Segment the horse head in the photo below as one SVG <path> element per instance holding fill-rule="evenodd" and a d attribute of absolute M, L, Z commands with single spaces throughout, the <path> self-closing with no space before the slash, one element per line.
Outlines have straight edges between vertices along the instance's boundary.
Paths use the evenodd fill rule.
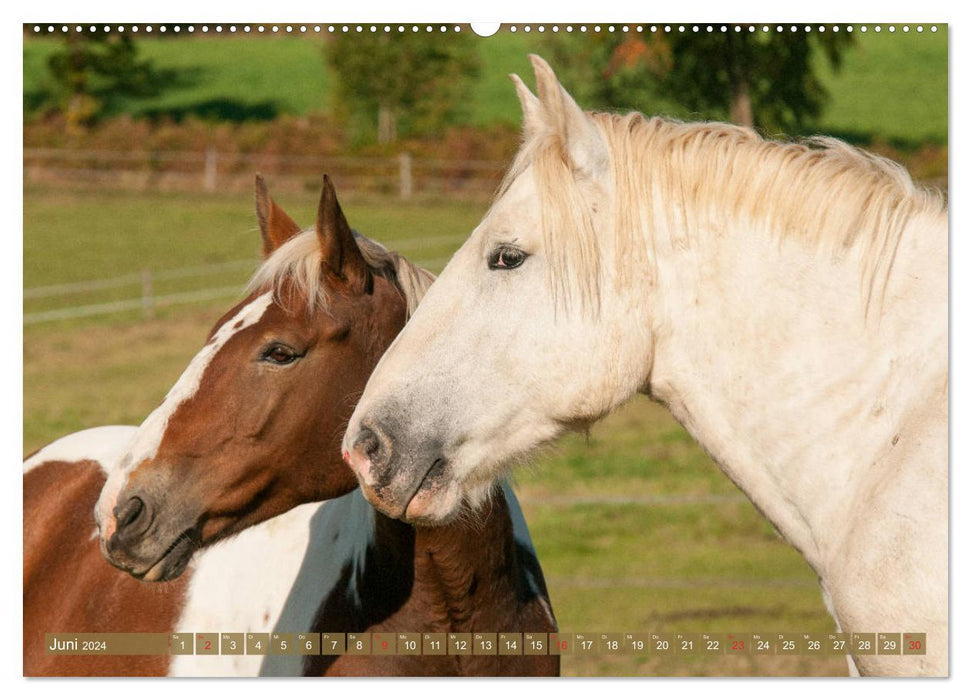
<path fill-rule="evenodd" d="M 251 281 L 248 296 L 217 321 L 204 345 L 159 406 L 140 427 L 118 469 L 107 482 L 95 509 L 103 553 L 112 564 L 146 580 L 168 580 L 182 573 L 195 550 L 302 504 L 340 496 L 358 486 L 353 474 L 340 459 L 339 438 L 374 365 L 403 326 L 416 296 L 432 277 L 372 241 L 356 236 L 346 221 L 329 178 L 325 176 L 314 228 L 303 232 L 271 198 L 261 177 L 256 178 L 256 204 L 265 260 Z"/>

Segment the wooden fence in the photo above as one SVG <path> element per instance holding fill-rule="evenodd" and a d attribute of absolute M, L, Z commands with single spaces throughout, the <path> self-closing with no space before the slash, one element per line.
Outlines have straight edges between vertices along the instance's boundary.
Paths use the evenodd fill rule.
<path fill-rule="evenodd" d="M 308 156 L 268 154 L 222 153 L 212 148 L 202 152 L 184 151 L 161 151 L 25 148 L 23 155 L 24 182 L 84 182 L 136 189 L 221 191 L 251 189 L 254 173 L 259 172 L 273 177 L 275 189 L 316 186 L 321 173 L 327 172 L 336 180 L 342 192 L 347 190 L 396 195 L 406 200 L 420 194 L 487 196 L 493 193 L 507 164 L 501 161 L 416 158 L 404 151 L 392 157 L 372 156 Z"/>

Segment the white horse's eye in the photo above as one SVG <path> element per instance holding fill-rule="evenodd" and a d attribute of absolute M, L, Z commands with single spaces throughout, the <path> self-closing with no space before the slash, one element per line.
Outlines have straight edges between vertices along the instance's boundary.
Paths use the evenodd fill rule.
<path fill-rule="evenodd" d="M 488 264 L 490 269 L 494 270 L 503 269 L 513 269 L 521 266 L 527 257 L 526 253 L 519 249 L 508 245 L 504 245 L 496 248 L 490 256 Z"/>

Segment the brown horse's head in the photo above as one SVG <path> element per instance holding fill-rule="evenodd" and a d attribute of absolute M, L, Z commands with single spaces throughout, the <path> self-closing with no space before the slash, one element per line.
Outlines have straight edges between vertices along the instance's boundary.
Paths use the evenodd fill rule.
<path fill-rule="evenodd" d="M 217 322 L 203 347 L 157 409 L 144 421 L 123 459 L 107 481 L 96 508 L 103 552 L 112 564 L 146 580 L 168 580 L 182 573 L 195 550 L 304 503 L 337 497 L 358 486 L 353 474 L 341 459 L 339 439 L 374 366 L 401 328 L 432 276 L 350 230 L 329 179 L 325 176 L 315 229 L 303 232 L 270 197 L 261 178 L 257 177 L 256 200 L 265 261 L 255 275 L 249 296 Z"/>

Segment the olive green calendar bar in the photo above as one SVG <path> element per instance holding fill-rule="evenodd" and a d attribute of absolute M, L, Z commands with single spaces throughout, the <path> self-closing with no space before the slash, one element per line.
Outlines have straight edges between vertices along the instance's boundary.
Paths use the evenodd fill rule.
<path fill-rule="evenodd" d="M 695 655 L 699 656 L 732 655 L 798 655 L 802 656 L 865 655 L 926 655 L 927 643 L 926 633 L 900 632 L 845 633 L 691 633 L 669 632 L 638 633 L 622 632 L 571 633 L 493 632 L 460 633 L 398 632 L 350 633 L 256 633 L 179 632 L 175 633 L 47 633 L 44 640 L 46 652 L 53 655 L 396 655 L 557 655 L 563 656 L 606 655 Z"/>
<path fill-rule="evenodd" d="M 166 633 L 47 633 L 44 640 L 46 653 L 54 655 L 169 655 L 172 651 L 172 642 L 174 635 Z"/>

